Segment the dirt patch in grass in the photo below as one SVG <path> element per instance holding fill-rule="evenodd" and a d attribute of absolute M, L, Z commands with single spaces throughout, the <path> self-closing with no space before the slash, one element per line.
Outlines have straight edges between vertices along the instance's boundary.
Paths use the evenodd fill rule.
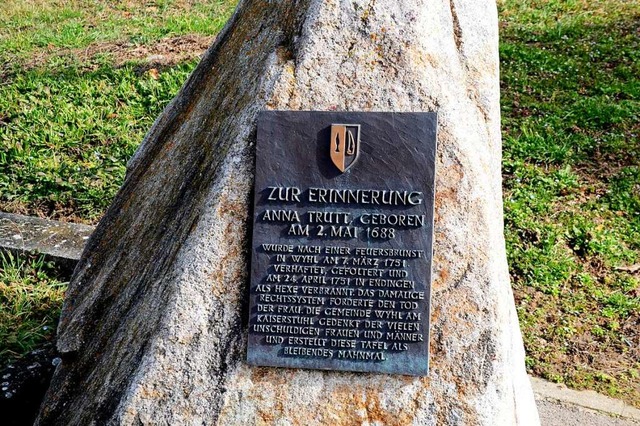
<path fill-rule="evenodd" d="M 47 65 L 54 58 L 63 58 L 70 57 L 82 64 L 88 69 L 96 69 L 99 65 L 98 58 L 107 57 L 112 66 L 119 67 L 128 62 L 136 61 L 145 62 L 151 67 L 169 67 L 185 61 L 199 58 L 212 43 L 216 37 L 194 34 L 180 36 L 162 39 L 148 45 L 139 44 L 123 41 L 96 43 L 80 49 L 63 49 L 51 47 L 36 53 L 26 62 L 22 66 L 22 70 L 29 70 Z"/>
<path fill-rule="evenodd" d="M 5 201 L 0 199 L 0 211 L 8 213 L 16 214 L 39 217 L 40 218 L 75 223 L 91 225 L 96 225 L 100 218 L 88 219 L 79 215 L 77 207 L 73 201 L 70 201 L 65 204 L 58 202 L 54 202 L 50 200 L 36 200 L 30 203 L 15 200 L 11 201 Z"/>

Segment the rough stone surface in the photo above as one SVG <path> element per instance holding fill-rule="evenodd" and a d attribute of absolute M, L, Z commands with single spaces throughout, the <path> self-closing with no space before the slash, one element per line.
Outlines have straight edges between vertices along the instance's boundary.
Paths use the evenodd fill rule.
<path fill-rule="evenodd" d="M 490 0 L 411 1 L 407 0 L 315 0 L 285 1 L 245 0 L 180 93 L 157 120 L 131 162 L 124 185 L 88 243 L 73 277 L 61 319 L 58 346 L 62 357 L 39 417 L 39 424 L 186 424 L 367 425 L 400 424 L 505 425 L 538 423 L 534 400 L 524 367 L 524 354 L 508 277 L 503 234 L 501 190 L 497 12 Z M 421 378 L 402 376 L 249 367 L 245 362 L 249 224 L 256 117 L 260 109 L 439 111 L 430 376 Z"/>

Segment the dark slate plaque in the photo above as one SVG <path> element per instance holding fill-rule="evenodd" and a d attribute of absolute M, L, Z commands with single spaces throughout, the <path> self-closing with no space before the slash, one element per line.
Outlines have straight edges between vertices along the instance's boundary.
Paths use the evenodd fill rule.
<path fill-rule="evenodd" d="M 248 362 L 253 365 L 423 375 L 428 373 L 429 326 L 434 197 L 434 180 L 437 113 L 294 112 L 288 111 L 265 111 L 260 114 L 258 122 L 248 353 Z"/>

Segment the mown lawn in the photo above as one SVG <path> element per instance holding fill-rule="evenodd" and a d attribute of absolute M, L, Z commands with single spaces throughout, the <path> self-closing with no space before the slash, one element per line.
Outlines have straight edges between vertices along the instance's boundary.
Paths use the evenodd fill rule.
<path fill-rule="evenodd" d="M 527 350 L 527 366 L 531 373 L 580 388 L 587 387 L 640 404 L 640 206 L 640 4 L 622 0 L 579 1 L 573 0 L 520 1 L 500 0 L 505 211 L 508 253 L 517 306 Z M 0 9 L 0 210 L 82 222 L 96 222 L 122 182 L 125 164 L 159 112 L 175 94 L 197 62 L 197 56 L 219 30 L 232 11 L 235 1 L 156 1 L 144 2 L 21 0 L 9 0 Z M 0 319 L 0 333 L 13 321 L 28 324 L 22 332 L 12 323 L 9 333 L 20 337 L 8 347 L 0 334 L 0 362 L 30 349 L 51 330 L 64 285 L 51 267 L 33 257 L 25 261 L 5 259 L 0 296 L 0 313 L 23 298 L 14 287 L 24 287 L 27 294 L 49 289 Z"/>
<path fill-rule="evenodd" d="M 234 7 L 234 1 L 212 1 L 192 2 L 180 1 L 124 2 L 102 1 L 8 0 L 0 8 L 0 143 L 0 210 L 81 222 L 96 222 L 111 201 L 123 179 L 125 164 L 156 117 L 179 89 L 197 62 L 198 57 L 225 23 Z"/>
<path fill-rule="evenodd" d="M 525 2 L 513 0 L 504 0 L 500 2 L 504 160 L 503 165 L 506 230 L 509 261 L 518 310 L 527 352 L 527 366 L 532 373 L 579 388 L 587 387 L 640 404 L 640 215 L 640 3 L 621 0 L 581 1 L 554 0 Z"/>

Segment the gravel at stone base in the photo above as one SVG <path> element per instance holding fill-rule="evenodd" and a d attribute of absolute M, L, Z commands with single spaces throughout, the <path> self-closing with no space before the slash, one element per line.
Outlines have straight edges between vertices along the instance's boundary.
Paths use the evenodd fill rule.
<path fill-rule="evenodd" d="M 0 371 L 0 413 L 2 413 L 1 423 L 6 426 L 13 426 L 32 425 L 34 421 L 45 392 L 49 385 L 55 367 L 60 361 L 54 343 L 48 343 L 40 348 L 29 353 L 20 359 L 5 366 Z"/>

